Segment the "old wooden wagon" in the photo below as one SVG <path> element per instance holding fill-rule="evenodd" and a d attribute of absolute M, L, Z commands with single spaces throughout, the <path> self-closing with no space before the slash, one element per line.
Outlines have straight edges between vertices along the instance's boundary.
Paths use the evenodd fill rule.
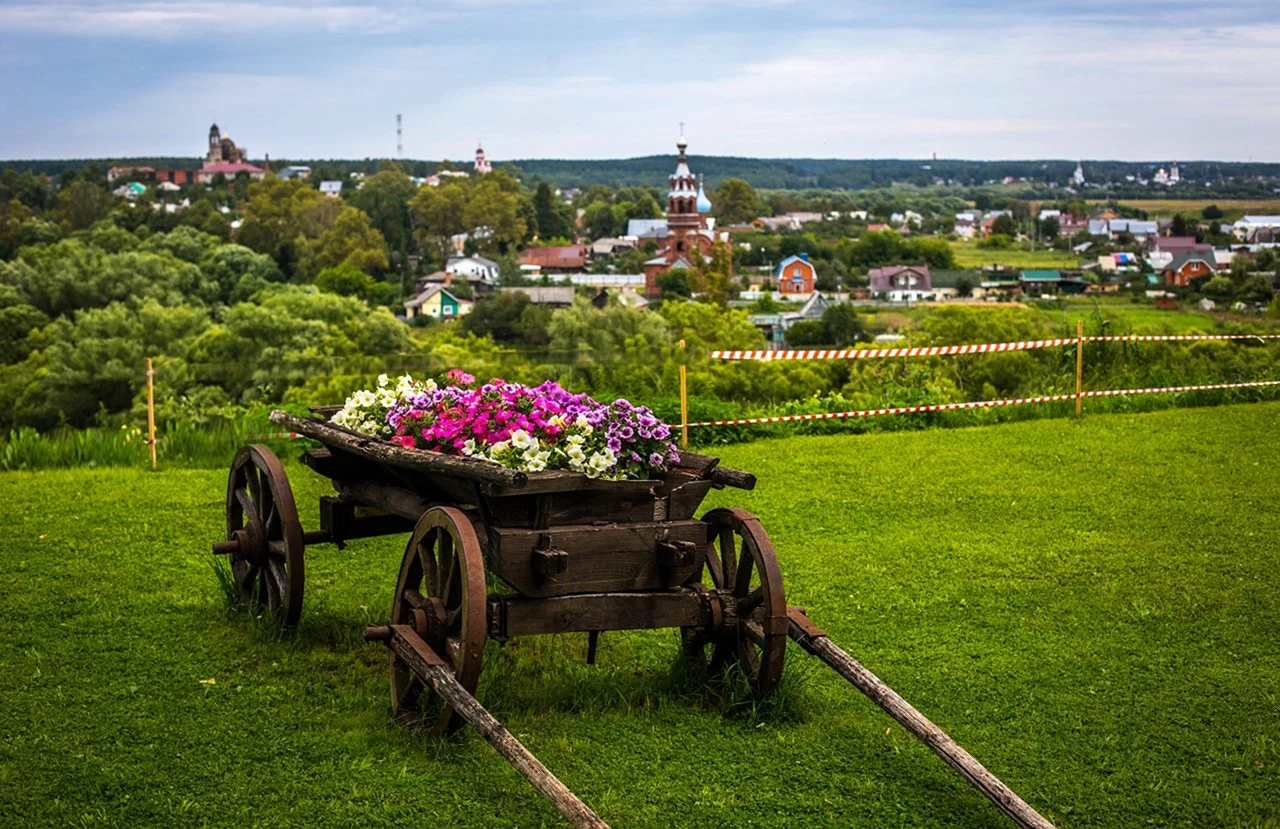
<path fill-rule="evenodd" d="M 322 444 L 303 453 L 303 463 L 332 482 L 336 494 L 320 498 L 320 528 L 304 531 L 283 465 L 266 445 L 245 446 L 232 463 L 226 494 L 227 538 L 214 543 L 214 553 L 227 554 L 240 600 L 292 626 L 300 618 L 305 584 L 304 552 L 308 546 L 397 533 L 410 534 L 392 597 L 389 624 L 368 627 L 365 637 L 388 644 L 392 709 L 399 720 L 421 722 L 439 736 L 470 722 L 576 826 L 605 825 L 474 699 L 487 641 L 547 633 L 588 632 L 588 661 L 594 661 L 597 636 L 610 630 L 679 628 L 683 656 L 717 668 L 739 666 L 757 697 L 770 695 L 782 677 L 788 637 L 829 664 L 943 757 L 1020 825 L 1041 829 L 1052 826 L 896 693 L 830 641 L 799 609 L 787 607 L 777 555 L 758 519 L 744 509 L 722 508 L 695 515 L 712 488 L 754 488 L 752 474 L 720 467 L 716 458 L 685 452 L 679 465 L 653 480 L 606 481 L 567 471 L 519 472 L 482 461 L 405 448 L 344 429 L 325 420 L 273 412 L 272 422 Z"/>

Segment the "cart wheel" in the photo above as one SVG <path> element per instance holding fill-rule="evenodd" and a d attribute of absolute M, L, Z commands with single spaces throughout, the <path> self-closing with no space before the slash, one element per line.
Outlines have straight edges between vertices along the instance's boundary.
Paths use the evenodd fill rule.
<path fill-rule="evenodd" d="M 264 445 L 249 445 L 237 454 L 230 471 L 227 493 L 227 543 L 216 545 L 230 553 L 232 573 L 241 603 L 257 610 L 271 612 L 285 626 L 296 625 L 300 615 L 304 590 L 303 535 L 288 479 L 276 455 Z"/>
<path fill-rule="evenodd" d="M 756 698 L 765 698 L 776 688 L 782 676 L 787 638 L 787 612 L 781 574 L 773 547 L 759 520 L 743 509 L 716 509 L 704 515 L 712 547 L 707 556 L 706 567 L 715 590 L 728 592 L 736 601 L 736 615 L 719 632 L 682 628 L 682 639 L 686 655 L 704 661 L 706 646 L 712 646 L 710 669 L 716 671 L 736 662 L 748 676 Z"/>
<path fill-rule="evenodd" d="M 483 556 L 473 525 L 463 512 L 453 507 L 432 507 L 419 519 L 406 550 L 395 592 L 391 614 L 392 624 L 411 625 L 436 653 L 448 662 L 461 685 L 473 695 L 478 683 L 486 637 L 486 591 Z M 402 722 L 432 722 L 431 733 L 440 736 L 454 732 L 464 723 L 454 710 L 433 694 L 424 694 L 425 686 L 392 652 L 390 657 L 392 705 L 396 718 Z"/>

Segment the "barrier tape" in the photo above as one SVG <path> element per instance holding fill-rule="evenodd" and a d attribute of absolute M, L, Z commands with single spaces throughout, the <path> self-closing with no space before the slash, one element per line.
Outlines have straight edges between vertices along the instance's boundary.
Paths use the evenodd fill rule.
<path fill-rule="evenodd" d="M 1088 336 L 1083 339 L 1087 342 L 1128 341 L 1174 341 L 1197 340 L 1267 339 L 1280 339 L 1280 334 L 1214 334 L 1210 335 L 1131 335 L 1109 336 Z"/>
<path fill-rule="evenodd" d="M 1059 394 L 1035 397 L 925 405 L 830 413 L 821 413 L 696 422 L 687 424 L 688 428 L 714 426 L 743 425 L 892 415 L 983 408 L 1068 401 L 1076 400 L 1077 394 Z M 1226 389 L 1250 387 L 1280 386 L 1280 380 L 1222 384 L 1117 390 L 1084 391 L 1079 397 L 1098 397 Z"/>
<path fill-rule="evenodd" d="M 709 352 L 710 359 L 737 361 L 823 360 L 830 359 L 865 359 L 973 354 L 1018 351 L 1074 345 L 1080 341 L 1073 337 L 1044 340 L 940 346 L 931 346 L 877 349 L 716 350 Z M 1280 339 L 1280 334 L 1189 334 L 1185 335 L 1138 335 L 1088 336 L 1083 338 L 1085 342 L 1130 341 L 1186 341 L 1195 340 Z"/>
<path fill-rule="evenodd" d="M 1077 342 L 1076 338 L 1061 338 L 1048 340 L 961 345 L 873 349 L 801 350 L 711 351 L 709 355 L 712 359 L 772 361 L 779 360 L 853 359 L 864 359 L 894 357 L 934 356 L 1014 351 L 1073 345 Z"/>

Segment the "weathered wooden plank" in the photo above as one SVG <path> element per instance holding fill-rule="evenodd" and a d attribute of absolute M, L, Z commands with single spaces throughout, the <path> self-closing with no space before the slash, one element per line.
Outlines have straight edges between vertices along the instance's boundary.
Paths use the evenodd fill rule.
<path fill-rule="evenodd" d="M 495 527 L 488 528 L 487 566 L 523 595 L 533 597 L 559 596 L 576 593 L 658 589 L 678 586 L 695 573 L 704 561 L 708 542 L 706 525 L 700 520 L 620 524 L 553 526 L 543 530 Z M 665 568 L 659 560 L 659 543 L 677 544 L 682 542 L 694 545 L 694 552 L 686 564 Z M 534 550 L 552 548 L 566 553 L 564 571 L 555 574 L 539 572 L 534 563 Z"/>
<path fill-rule="evenodd" d="M 276 409 L 269 415 L 272 422 L 303 435 L 320 441 L 328 446 L 396 467 L 417 471 L 429 472 L 517 489 L 525 485 L 528 479 L 526 473 L 511 470 L 489 463 L 422 450 L 408 449 L 380 440 L 351 433 L 320 420 L 299 417 Z"/>
<path fill-rule="evenodd" d="M 650 629 L 709 625 L 711 621 L 706 603 L 693 590 L 677 590 L 669 592 L 595 593 L 540 599 L 513 597 L 490 597 L 489 630 L 492 637 L 499 639 L 541 634 L 611 630 Z"/>
<path fill-rule="evenodd" d="M 574 826 L 589 829 L 608 829 L 608 825 L 575 795 L 495 718 L 457 681 L 449 667 L 410 626 L 393 624 L 389 629 L 389 645 L 412 672 L 438 694 L 464 719 L 471 725 Z M 366 638 L 381 638 L 386 629 L 372 628 L 366 631 Z"/>
<path fill-rule="evenodd" d="M 1024 829 L 1054 829 L 1053 825 L 1017 795 L 949 736 L 850 655 L 832 643 L 825 633 L 812 624 L 800 608 L 789 608 L 789 636 L 806 651 L 816 656 L 839 673 L 921 741 L 974 786 L 1007 816 Z"/>

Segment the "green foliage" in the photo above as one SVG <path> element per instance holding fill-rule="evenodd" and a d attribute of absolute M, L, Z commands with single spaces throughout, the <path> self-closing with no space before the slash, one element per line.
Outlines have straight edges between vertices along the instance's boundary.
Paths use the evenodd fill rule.
<path fill-rule="evenodd" d="M 993 233 L 992 235 L 978 240 L 975 244 L 976 248 L 992 250 L 1007 250 L 1013 248 L 1013 238 L 1009 235 L 1001 233 Z"/>
<path fill-rule="evenodd" d="M 745 180 L 738 178 L 727 178 L 722 181 L 716 190 L 713 202 L 713 212 L 723 224 L 743 224 L 756 218 L 759 214 L 759 206 L 754 188 Z"/>
<path fill-rule="evenodd" d="M 853 305 L 848 303 L 838 303 L 827 306 L 820 320 L 806 320 L 793 324 L 785 334 L 789 345 L 798 346 L 825 346 L 842 347 L 853 344 L 865 338 L 866 334 L 864 322 Z"/>
<path fill-rule="evenodd" d="M 1224 215 L 1224 213 L 1217 205 L 1211 204 L 1203 208 L 1200 215 L 1207 220 L 1212 220 L 1221 219 Z"/>
<path fill-rule="evenodd" d="M 383 170 L 365 179 L 361 187 L 352 191 L 346 198 L 347 203 L 368 215 L 371 224 L 382 236 L 389 248 L 396 251 L 407 250 L 412 244 L 412 224 L 409 203 L 418 190 L 409 177 L 397 168 Z"/>
<path fill-rule="evenodd" d="M 1002 214 L 994 219 L 991 230 L 992 235 L 999 235 L 1015 239 L 1018 235 L 1018 227 L 1015 218 L 1006 214 Z"/>

